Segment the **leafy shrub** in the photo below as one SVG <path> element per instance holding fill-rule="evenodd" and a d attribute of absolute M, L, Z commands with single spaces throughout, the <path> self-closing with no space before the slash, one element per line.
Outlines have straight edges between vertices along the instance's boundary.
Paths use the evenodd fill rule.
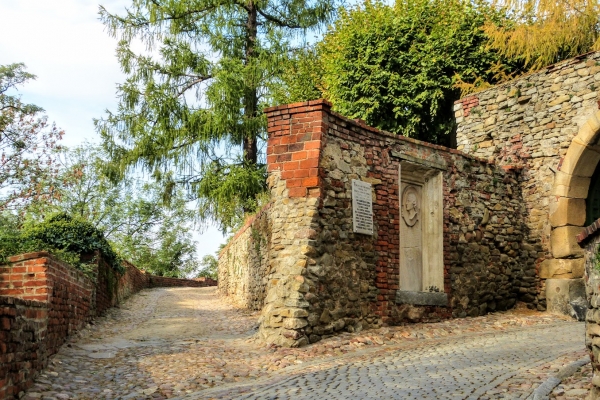
<path fill-rule="evenodd" d="M 104 260 L 115 270 L 121 273 L 125 271 L 120 258 L 114 251 L 101 232 L 88 222 L 79 218 L 72 217 L 64 212 L 51 216 L 42 223 L 29 225 L 22 229 L 18 229 L 16 222 L 9 217 L 3 216 L 0 221 L 4 228 L 0 233 L 0 261 L 4 261 L 7 257 L 18 254 L 43 250 L 51 252 L 64 261 L 79 269 L 87 271 L 86 264 L 80 262 L 81 255 L 86 255 L 99 250 Z"/>

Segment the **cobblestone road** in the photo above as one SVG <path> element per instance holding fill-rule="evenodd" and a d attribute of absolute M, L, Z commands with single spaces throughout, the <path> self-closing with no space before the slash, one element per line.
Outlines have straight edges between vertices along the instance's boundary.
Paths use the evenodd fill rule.
<path fill-rule="evenodd" d="M 248 399 L 462 399 L 529 398 L 534 389 L 564 366 L 585 356 L 583 324 L 523 309 L 481 317 L 460 319 L 431 324 L 418 324 L 340 335 L 300 349 L 287 349 L 261 345 L 253 339 L 258 315 L 237 309 L 216 296 L 214 288 L 172 288 L 144 290 L 71 339 L 52 360 L 26 395 L 25 399 Z M 579 389 L 578 396 L 569 398 L 584 398 L 586 389 Z"/>
<path fill-rule="evenodd" d="M 314 366 L 315 372 L 289 371 L 277 378 L 267 378 L 263 384 L 242 385 L 184 397 L 191 399 L 214 398 L 265 399 L 451 399 L 528 398 L 536 388 L 526 384 L 522 390 L 514 390 L 510 393 L 497 388 L 513 377 L 526 382 L 530 368 L 550 363 L 565 353 L 575 353 L 583 347 L 583 324 L 561 323 L 505 332 L 480 335 L 469 335 L 443 340 L 436 340 L 411 346 L 390 346 L 383 350 L 379 349 Z"/>

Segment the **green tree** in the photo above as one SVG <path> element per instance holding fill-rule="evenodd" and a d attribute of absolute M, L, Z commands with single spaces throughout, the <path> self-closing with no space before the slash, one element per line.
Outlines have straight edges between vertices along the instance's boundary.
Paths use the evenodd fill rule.
<path fill-rule="evenodd" d="M 49 183 L 53 177 L 55 158 L 53 150 L 58 147 L 58 141 L 62 138 L 63 132 L 59 130 L 53 125 L 49 125 L 41 107 L 32 104 L 22 103 L 21 96 L 10 94 L 15 91 L 22 85 L 36 77 L 26 72 L 24 64 L 0 65 L 0 211 L 28 202 L 43 198 L 51 198 L 54 194 L 54 186 Z"/>
<path fill-rule="evenodd" d="M 486 37 L 481 28 L 492 9 L 485 4 L 459 0 L 398 0 L 392 7 L 379 2 L 366 1 L 363 5 L 344 10 L 317 48 L 323 71 L 324 94 L 339 112 L 350 117 L 364 119 L 367 124 L 392 132 L 436 143 L 452 145 L 451 135 L 454 129 L 453 102 L 461 96 L 457 84 L 471 83 L 477 85 L 494 82 L 494 68 L 500 67 L 510 70 L 512 65 L 501 60 L 495 52 L 486 49 Z"/>
<path fill-rule="evenodd" d="M 197 269 L 196 243 L 192 239 L 194 212 L 187 208 L 187 202 L 181 190 L 175 191 L 168 206 L 163 204 L 161 189 L 158 184 L 144 181 L 132 176 L 126 177 L 116 184 L 104 177 L 103 168 L 107 155 L 100 149 L 88 144 L 72 149 L 63 149 L 58 165 L 58 185 L 55 189 L 57 196 L 47 201 L 37 201 L 30 204 L 24 213 L 28 221 L 40 221 L 47 215 L 60 212 L 75 216 L 90 223 L 102 233 L 121 256 L 139 267 L 158 275 L 182 277 L 191 273 Z"/>
<path fill-rule="evenodd" d="M 208 254 L 203 257 L 200 262 L 200 269 L 196 276 L 199 277 L 206 277 L 211 278 L 216 280 L 218 277 L 218 260 L 215 256 Z"/>
<path fill-rule="evenodd" d="M 492 3 L 501 12 L 507 15 L 507 23 L 500 24 L 494 20 L 486 22 L 485 31 L 490 38 L 490 47 L 497 50 L 504 56 L 519 59 L 529 68 L 534 70 L 574 56 L 594 50 L 600 49 L 600 27 L 599 23 L 600 7 L 598 0 L 566 0 L 562 1 L 548 0 L 499 0 Z"/>
<path fill-rule="evenodd" d="M 323 97 L 323 77 L 324 73 L 319 56 L 314 46 L 307 46 L 296 49 L 290 53 L 290 55 L 282 64 L 282 69 L 284 72 L 281 77 L 280 83 L 273 92 L 273 96 L 275 104 L 287 104 L 295 102 L 313 100 L 319 99 Z"/>
<path fill-rule="evenodd" d="M 317 27 L 331 16 L 334 9 L 331 0 L 246 0 L 133 0 L 132 7 L 122 16 L 109 13 L 104 7 L 100 9 L 101 18 L 113 36 L 120 38 L 117 55 L 123 69 L 128 75 L 126 82 L 118 87 L 120 102 L 117 111 L 95 122 L 113 162 L 110 177 L 117 179 L 136 168 L 141 168 L 164 185 L 167 196 L 177 186 L 186 188 L 190 197 L 197 200 L 198 215 L 202 221 L 215 220 L 223 230 L 233 226 L 243 213 L 255 209 L 255 195 L 265 190 L 264 158 L 260 147 L 266 137 L 266 122 L 261 109 L 270 104 L 272 87 L 277 85 L 281 70 L 281 60 L 285 58 L 293 40 L 299 39 L 309 29 Z M 131 49 L 135 40 L 141 40 L 151 52 L 136 54 Z"/>

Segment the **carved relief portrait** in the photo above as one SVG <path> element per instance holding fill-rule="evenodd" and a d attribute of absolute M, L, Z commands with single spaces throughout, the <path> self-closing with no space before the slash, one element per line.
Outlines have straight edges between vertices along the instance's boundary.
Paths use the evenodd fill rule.
<path fill-rule="evenodd" d="M 420 201 L 418 192 L 416 186 L 407 186 L 404 190 L 402 196 L 402 216 L 405 222 L 409 226 L 414 226 L 419 219 L 420 211 Z"/>

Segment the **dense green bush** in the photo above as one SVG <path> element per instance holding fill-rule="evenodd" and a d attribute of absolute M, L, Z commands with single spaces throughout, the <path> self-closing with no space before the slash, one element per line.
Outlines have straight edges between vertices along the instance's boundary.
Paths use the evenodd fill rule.
<path fill-rule="evenodd" d="M 35 224 L 28 224 L 19 230 L 16 220 L 10 216 L 0 216 L 0 224 L 3 228 L 0 232 L 0 262 L 5 261 L 7 257 L 18 254 L 37 251 L 48 251 L 75 267 L 87 271 L 86 265 L 79 260 L 82 255 L 87 255 L 99 250 L 104 260 L 116 271 L 124 273 L 120 257 L 116 254 L 101 232 L 88 222 L 79 218 L 72 217 L 65 213 L 60 213 L 49 217 L 44 222 Z"/>

